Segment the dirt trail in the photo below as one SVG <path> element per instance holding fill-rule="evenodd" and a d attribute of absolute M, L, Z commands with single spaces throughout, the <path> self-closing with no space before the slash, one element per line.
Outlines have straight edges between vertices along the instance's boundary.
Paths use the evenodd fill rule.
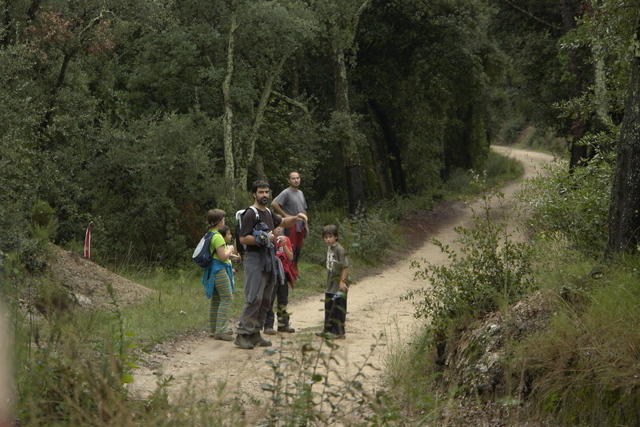
<path fill-rule="evenodd" d="M 347 322 L 347 339 L 337 342 L 340 346 L 338 357 L 343 360 L 340 367 L 348 374 L 355 372 L 357 364 L 368 354 L 378 335 L 383 334 L 380 344 L 391 346 L 409 339 L 415 322 L 412 302 L 400 299 L 409 290 L 425 284 L 413 280 L 414 271 L 410 261 L 423 258 L 434 264 L 443 263 L 447 260 L 436 246 L 428 241 L 412 253 L 404 256 L 395 263 L 378 274 L 364 279 L 352 286 L 349 292 Z M 229 391 L 238 390 L 243 393 L 259 393 L 261 383 L 272 375 L 270 369 L 265 362 L 268 358 L 261 349 L 243 350 L 234 347 L 232 343 L 203 338 L 182 342 L 173 353 L 168 355 L 161 368 L 154 371 L 141 367 L 136 373 L 132 391 L 145 395 L 154 389 L 159 375 L 175 377 L 171 388 L 174 392 L 187 385 L 204 386 L 214 394 L 212 385 L 219 381 L 227 382 Z M 312 333 L 321 329 L 323 320 L 322 295 L 291 305 L 292 323 L 298 332 L 285 338 L 297 342 L 314 339 L 319 340 Z M 471 217 L 471 208 L 460 203 L 449 218 L 430 236 L 454 247 L 455 236 L 454 227 L 467 224 Z M 525 168 L 525 177 L 535 176 L 539 166 L 550 161 L 553 157 L 546 154 L 494 146 L 495 150 L 520 160 Z M 382 347 L 370 361 L 374 366 L 383 367 L 388 351 Z M 520 184 L 514 183 L 502 189 L 505 196 L 503 204 L 509 204 Z M 368 387 L 375 388 L 378 382 L 377 371 L 369 370 Z M 279 345 L 279 337 L 267 337 L 273 340 L 275 347 Z"/>

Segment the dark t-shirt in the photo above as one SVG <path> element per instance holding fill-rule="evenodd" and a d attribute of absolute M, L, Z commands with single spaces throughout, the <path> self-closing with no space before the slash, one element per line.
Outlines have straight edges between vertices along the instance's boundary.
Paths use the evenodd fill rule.
<path fill-rule="evenodd" d="M 239 232 L 240 236 L 247 236 L 252 234 L 256 221 L 255 214 L 252 208 L 247 208 L 242 218 L 242 224 Z M 262 210 L 258 209 L 260 220 L 266 224 L 270 232 L 276 227 L 279 226 L 282 221 L 282 217 L 276 214 L 266 210 Z M 246 250 L 250 252 L 256 252 L 261 250 L 260 246 L 252 245 L 247 245 Z"/>
<path fill-rule="evenodd" d="M 328 247 L 326 259 L 327 277 L 327 284 L 326 293 L 336 294 L 339 290 L 339 285 L 343 269 L 349 267 L 349 262 L 344 248 L 338 243 L 333 246 Z"/>

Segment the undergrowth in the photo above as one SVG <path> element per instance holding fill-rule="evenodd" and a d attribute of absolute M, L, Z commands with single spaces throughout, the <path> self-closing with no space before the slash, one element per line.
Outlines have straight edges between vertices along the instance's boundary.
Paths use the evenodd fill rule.
<path fill-rule="evenodd" d="M 516 301 L 528 293 L 533 287 L 530 262 L 530 252 L 527 244 L 514 242 L 504 223 L 500 222 L 493 216 L 490 204 L 491 198 L 500 199 L 502 194 L 484 194 L 482 201 L 482 213 L 474 213 L 472 227 L 456 227 L 458 250 L 435 239 L 434 242 L 446 256 L 449 262 L 442 265 L 435 265 L 415 260 L 416 278 L 428 282 L 428 286 L 409 292 L 407 296 L 416 300 L 416 317 L 428 319 L 430 329 L 434 330 L 436 335 L 443 334 L 463 318 L 477 318 L 502 306 Z"/>
<path fill-rule="evenodd" d="M 414 262 L 416 279 L 425 282 L 425 286 L 409 292 L 406 297 L 415 300 L 415 316 L 424 320 L 421 329 L 417 331 L 409 345 L 401 346 L 389 355 L 388 383 L 396 395 L 403 400 L 408 411 L 418 418 L 434 420 L 442 409 L 440 401 L 447 399 L 448 390 L 443 389 L 439 379 L 446 366 L 446 353 L 456 351 L 448 346 L 454 346 L 458 331 L 473 321 L 495 310 L 503 308 L 527 295 L 534 287 L 531 262 L 531 251 L 527 244 L 514 241 L 505 224 L 496 217 L 491 201 L 501 201 L 502 194 L 487 191 L 482 181 L 477 184 L 484 188 L 480 211 L 473 213 L 472 224 L 469 228 L 456 227 L 458 237 L 455 248 L 433 240 L 449 260 L 442 265 L 433 265 L 424 260 Z"/>
<path fill-rule="evenodd" d="M 640 418 L 640 336 L 636 326 L 640 321 L 640 255 L 629 255 L 607 260 L 602 257 L 607 235 L 607 215 L 612 170 L 610 153 L 596 152 L 595 158 L 585 167 L 575 169 L 570 174 L 562 164 L 550 166 L 548 175 L 531 180 L 520 194 L 525 206 L 530 252 L 531 277 L 536 288 L 544 288 L 549 295 L 545 312 L 552 313 L 538 331 L 504 343 L 503 375 L 520 378 L 517 390 L 513 390 L 519 413 L 515 418 L 531 420 L 551 419 L 550 423 L 560 425 L 638 425 Z M 437 391 L 441 369 L 447 369 L 438 358 L 438 347 L 460 324 L 482 316 L 488 310 L 501 309 L 514 299 L 501 297 L 499 292 L 484 292 L 486 282 L 474 280 L 486 271 L 484 260 L 493 268 L 500 265 L 490 250 L 488 254 L 473 249 L 490 240 L 477 236 L 471 241 L 465 241 L 465 262 L 448 248 L 442 247 L 452 262 L 450 266 L 423 269 L 421 275 L 433 281 L 434 293 L 419 294 L 418 314 L 431 320 L 409 345 L 390 355 L 390 373 L 388 380 L 395 394 L 414 413 L 433 421 L 442 404 L 428 390 Z M 529 279 L 519 283 L 525 285 L 512 295 L 516 299 L 529 289 Z M 501 278 L 500 268 L 494 277 Z"/>
<path fill-rule="evenodd" d="M 584 167 L 576 168 L 570 174 L 564 162 L 555 163 L 546 168 L 545 175 L 527 181 L 518 195 L 526 210 L 526 224 L 532 236 L 555 234 L 561 235 L 577 250 L 593 255 L 602 253 L 606 244 L 608 213 L 610 201 L 610 188 L 613 177 L 613 158 L 611 153 L 599 153 Z"/>
<path fill-rule="evenodd" d="M 568 249 L 561 252 L 548 249 L 543 258 L 547 265 L 537 273 L 538 281 L 557 292 L 559 302 L 555 308 L 555 315 L 546 329 L 518 344 L 511 363 L 513 371 L 526 372 L 530 379 L 531 399 L 537 411 L 553 415 L 558 421 L 568 425 L 637 425 L 640 415 L 640 368 L 638 361 L 640 354 L 640 334 L 635 326 L 640 319 L 640 256 L 622 257 L 605 266 L 584 255 Z"/>

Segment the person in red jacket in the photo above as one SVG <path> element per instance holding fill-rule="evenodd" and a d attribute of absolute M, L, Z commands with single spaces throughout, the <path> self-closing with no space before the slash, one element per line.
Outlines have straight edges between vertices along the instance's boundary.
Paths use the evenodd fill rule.
<path fill-rule="evenodd" d="M 287 236 L 283 236 L 283 227 L 276 227 L 273 232 L 275 238 L 275 242 L 276 257 L 281 261 L 284 273 L 284 284 L 276 285 L 275 294 L 273 300 L 277 300 L 277 307 L 276 309 L 278 321 L 277 332 L 286 332 L 291 333 L 296 332 L 294 328 L 290 326 L 290 313 L 287 312 L 288 298 L 288 287 L 294 288 L 297 275 L 293 262 L 294 256 L 291 240 Z M 271 308 L 267 313 L 265 320 L 264 333 L 271 335 L 276 333 L 273 327 L 275 318 L 273 308 L 273 302 L 272 300 Z"/>

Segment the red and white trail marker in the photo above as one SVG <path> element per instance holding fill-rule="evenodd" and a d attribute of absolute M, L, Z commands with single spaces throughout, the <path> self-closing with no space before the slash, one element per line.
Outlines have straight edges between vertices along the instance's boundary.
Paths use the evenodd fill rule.
<path fill-rule="evenodd" d="M 90 259 L 91 255 L 91 235 L 93 227 L 93 222 L 90 222 L 86 229 L 85 234 L 83 257 L 87 259 Z"/>

